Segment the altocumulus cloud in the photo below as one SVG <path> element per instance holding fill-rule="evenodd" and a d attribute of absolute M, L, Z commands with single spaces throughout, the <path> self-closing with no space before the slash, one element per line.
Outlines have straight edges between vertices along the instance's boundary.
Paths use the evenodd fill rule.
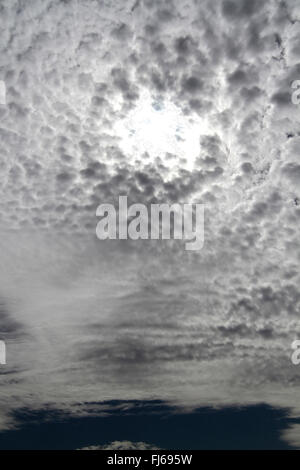
<path fill-rule="evenodd" d="M 299 334 L 299 154 L 299 108 L 291 104 L 290 84 L 300 77 L 299 10 L 298 1 L 209 0 L 196 1 L 105 1 L 3 0 L 0 9 L 3 26 L 1 30 L 0 78 L 6 85 L 6 104 L 0 105 L 1 165 L 0 244 L 1 334 L 8 347 L 8 364 L 1 372 L 1 430 L 16 426 L 11 413 L 18 407 L 37 409 L 49 406 L 78 415 L 97 413 L 94 402 L 106 397 L 131 399 L 159 397 L 189 406 L 243 404 L 259 402 L 290 408 L 294 416 L 299 416 L 300 369 L 290 363 L 290 344 Z M 181 246 L 172 242 L 100 243 L 95 236 L 97 205 L 116 202 L 120 194 L 128 195 L 129 203 L 194 202 L 206 204 L 205 244 L 200 253 L 187 254 Z M 155 137 L 147 133 L 149 111 L 170 120 L 162 152 L 151 144 Z M 299 435 L 295 427 L 282 436 L 300 446 Z M 139 110 L 138 122 L 133 111 Z"/>

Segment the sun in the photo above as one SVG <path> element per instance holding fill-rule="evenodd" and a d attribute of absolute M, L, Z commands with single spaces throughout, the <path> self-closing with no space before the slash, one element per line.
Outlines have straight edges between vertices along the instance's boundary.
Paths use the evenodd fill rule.
<path fill-rule="evenodd" d="M 192 169 L 194 165 L 195 159 L 199 156 L 200 150 L 200 141 L 201 135 L 209 134 L 209 127 L 206 120 L 196 115 L 192 117 L 184 115 L 181 109 L 169 100 L 167 99 L 154 98 L 147 90 L 141 96 L 135 108 L 129 112 L 125 118 L 117 123 L 116 128 L 117 135 L 120 140 L 120 148 L 125 154 L 134 158 L 140 158 L 143 154 L 147 153 L 153 162 L 157 157 L 161 157 L 166 165 L 173 166 L 179 165 L 188 169 Z M 165 158 L 171 155 L 174 158 Z"/>

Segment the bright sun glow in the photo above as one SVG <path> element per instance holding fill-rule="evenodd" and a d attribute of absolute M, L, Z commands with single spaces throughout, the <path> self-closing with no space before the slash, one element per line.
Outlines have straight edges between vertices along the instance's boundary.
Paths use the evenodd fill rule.
<path fill-rule="evenodd" d="M 146 151 L 152 161 L 158 156 L 162 158 L 165 164 L 172 166 L 179 165 L 192 170 L 195 158 L 199 155 L 200 147 L 200 139 L 201 135 L 210 133 L 207 122 L 199 117 L 195 116 L 193 118 L 184 115 L 180 109 L 170 101 L 155 100 L 147 91 L 141 97 L 136 107 L 121 121 L 117 125 L 116 131 L 121 140 L 120 147 L 125 154 L 139 159 Z M 176 155 L 176 158 L 166 159 L 165 157 L 167 153 Z M 187 160 L 185 165 L 182 159 Z"/>

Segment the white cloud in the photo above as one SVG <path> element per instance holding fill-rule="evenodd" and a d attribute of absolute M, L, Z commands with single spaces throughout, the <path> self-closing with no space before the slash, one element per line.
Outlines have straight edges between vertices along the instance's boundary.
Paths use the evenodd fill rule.
<path fill-rule="evenodd" d="M 114 441 L 110 443 L 105 445 L 100 445 L 90 446 L 79 449 L 77 450 L 133 450 L 159 450 L 159 448 L 147 443 L 143 442 L 120 441 L 119 441 Z"/>
<path fill-rule="evenodd" d="M 290 83 L 300 75 L 297 59 L 297 2 L 210 1 L 194 2 L 153 1 L 127 2 L 93 1 L 62 2 L 38 0 L 23 2 L 8 0 L 0 4 L 5 26 L 1 31 L 0 78 L 6 85 L 6 106 L 0 106 L 1 157 L 0 252 L 0 293 L 6 309 L 1 318 L 4 326 L 1 339 L 7 339 L 7 373 L 1 383 L 2 429 L 14 424 L 9 412 L 19 406 L 40 408 L 46 404 L 77 414 L 86 412 L 74 403 L 99 401 L 103 397 L 135 399 L 157 397 L 187 405 L 265 402 L 299 410 L 299 370 L 290 363 L 291 344 L 299 332 L 299 190 L 299 110 L 289 102 Z M 189 257 L 180 245 L 168 243 L 101 243 L 95 239 L 96 208 L 100 203 L 116 201 L 120 194 L 128 194 L 130 202 L 206 202 L 206 241 L 203 250 Z M 135 114 L 145 93 L 179 113 L 168 128 L 171 115 L 167 113 L 160 129 L 172 142 L 164 142 L 165 155 L 153 157 L 158 147 L 157 134 L 134 146 L 125 141 L 124 127 L 141 121 Z M 174 145 L 174 122 L 194 131 L 188 145 Z"/>

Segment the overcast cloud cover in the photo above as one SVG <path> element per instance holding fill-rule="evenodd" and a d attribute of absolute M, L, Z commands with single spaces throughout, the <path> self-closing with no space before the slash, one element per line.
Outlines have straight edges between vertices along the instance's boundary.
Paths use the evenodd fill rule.
<path fill-rule="evenodd" d="M 6 430 L 18 425 L 11 412 L 17 408 L 56 409 L 78 416 L 104 412 L 99 402 L 109 399 L 163 399 L 184 407 L 238 405 L 264 402 L 290 408 L 291 416 L 300 417 L 300 367 L 291 363 L 291 342 L 300 337 L 299 325 L 300 125 L 300 107 L 291 103 L 291 83 L 300 77 L 300 9 L 298 0 L 180 0 L 100 0 L 0 0 L 0 79 L 6 84 L 6 104 L 0 105 L 0 191 L 0 335 L 7 345 L 7 365 L 0 368 L 0 430 Z M 117 203 L 119 195 L 127 195 L 130 203 L 176 202 L 205 203 L 205 244 L 201 251 L 188 253 L 180 241 L 99 241 L 95 236 L 97 206 L 102 203 Z M 300 429 L 295 424 L 282 438 L 300 447 Z M 149 115 L 154 123 L 154 136 L 146 132 Z"/>

